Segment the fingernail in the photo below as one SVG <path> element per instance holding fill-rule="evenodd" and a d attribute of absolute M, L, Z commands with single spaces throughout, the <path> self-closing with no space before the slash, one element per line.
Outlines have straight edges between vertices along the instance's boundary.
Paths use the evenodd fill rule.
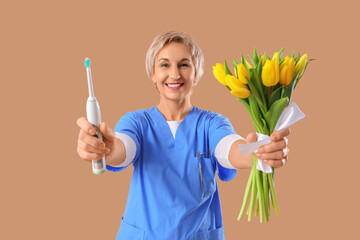
<path fill-rule="evenodd" d="M 110 153 L 110 149 L 108 148 L 106 148 L 105 152 L 106 150 L 106 154 Z"/>
<path fill-rule="evenodd" d="M 93 129 L 90 129 L 89 132 L 90 134 L 94 134 L 94 133 Z"/>

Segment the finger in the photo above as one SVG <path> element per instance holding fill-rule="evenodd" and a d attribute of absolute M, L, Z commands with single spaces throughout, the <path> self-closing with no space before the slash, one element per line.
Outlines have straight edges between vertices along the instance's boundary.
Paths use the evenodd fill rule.
<path fill-rule="evenodd" d="M 95 136 L 93 136 L 86 132 L 82 129 L 81 128 L 79 135 L 79 140 L 93 147 L 98 148 L 103 148 L 105 147 L 105 143 L 99 139 Z"/>
<path fill-rule="evenodd" d="M 280 160 L 284 158 L 285 156 L 284 157 L 284 152 L 279 150 L 279 151 L 269 153 L 265 153 L 261 154 L 262 153 L 256 153 L 256 157 L 261 159 L 264 160 Z"/>
<path fill-rule="evenodd" d="M 105 154 L 109 153 L 107 151 L 107 147 L 106 149 L 105 145 L 101 144 L 100 146 L 96 147 L 90 145 L 80 140 L 78 140 L 78 147 L 83 150 L 87 152 L 89 152 L 99 154 Z"/>
<path fill-rule="evenodd" d="M 246 138 L 246 140 L 248 143 L 252 142 L 256 142 L 257 140 L 257 136 L 255 132 L 251 132 L 253 133 L 248 134 Z"/>
<path fill-rule="evenodd" d="M 84 117 L 82 117 L 77 120 L 77 125 L 83 130 L 88 133 L 92 135 L 95 135 L 96 134 L 96 130 L 92 124 Z"/>
<path fill-rule="evenodd" d="M 263 160 L 263 162 L 271 167 L 278 168 L 282 166 L 283 166 L 283 164 L 282 160 Z"/>
<path fill-rule="evenodd" d="M 287 157 L 289 152 L 289 148 L 287 147 L 283 149 L 284 157 Z"/>
<path fill-rule="evenodd" d="M 258 152 L 261 153 L 269 153 L 274 152 L 280 150 L 282 150 L 287 147 L 286 141 L 283 138 L 282 140 L 263 145 L 264 146 L 259 147 Z"/>
<path fill-rule="evenodd" d="M 289 135 L 291 132 L 289 128 L 287 128 L 277 131 L 273 132 L 270 136 L 270 140 L 273 141 L 278 141 L 283 138 Z"/>
<path fill-rule="evenodd" d="M 78 149 L 78 153 L 81 158 L 86 161 L 98 160 L 100 159 L 105 155 L 103 154 L 99 154 L 87 152 L 81 149 Z"/>
<path fill-rule="evenodd" d="M 115 134 L 113 130 L 109 127 L 107 123 L 103 122 L 102 122 L 99 127 L 99 130 L 101 133 L 106 139 L 110 141 L 114 140 L 115 136 Z"/>

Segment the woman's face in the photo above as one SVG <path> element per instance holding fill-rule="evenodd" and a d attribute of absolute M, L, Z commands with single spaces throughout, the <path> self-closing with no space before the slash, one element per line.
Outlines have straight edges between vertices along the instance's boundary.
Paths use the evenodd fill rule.
<path fill-rule="evenodd" d="M 190 98 L 193 88 L 195 84 L 195 69 L 194 65 L 192 61 L 191 54 L 189 48 L 185 44 L 177 42 L 171 42 L 163 47 L 155 58 L 154 73 L 152 77 L 153 82 L 155 82 L 158 90 L 160 94 L 161 98 L 165 98 L 168 100 L 185 100 L 186 98 Z"/>

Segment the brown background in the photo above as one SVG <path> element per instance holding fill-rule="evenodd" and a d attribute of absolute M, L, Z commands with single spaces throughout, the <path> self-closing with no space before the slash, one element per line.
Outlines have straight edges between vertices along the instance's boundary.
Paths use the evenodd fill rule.
<path fill-rule="evenodd" d="M 283 46 L 287 55 L 294 50 L 317 60 L 311 63 L 297 88 L 293 99 L 307 116 L 291 127 L 292 133 L 289 137 L 290 154 L 287 166 L 277 171 L 276 186 L 281 215 L 272 214 L 269 223 L 260 224 L 257 217 L 250 223 L 237 220 L 249 171 L 240 171 L 231 183 L 218 180 L 226 239 L 340 239 L 355 239 L 359 222 L 359 202 L 358 173 L 360 166 L 356 145 L 359 132 L 358 114 L 359 64 L 359 6 L 353 1 L 344 0 L 337 3 L 330 1 L 182 1 L 68 1 L 16 1 L 0 4 L 1 35 L 0 40 L 1 118 L 2 135 L 1 142 L 1 239 L 114 239 L 124 211 L 132 172 L 132 166 L 120 173 L 108 172 L 100 176 L 92 174 L 90 165 L 79 158 L 76 151 L 78 129 L 75 119 L 85 115 L 85 106 L 88 94 L 85 68 L 83 64 L 85 57 L 91 58 L 95 94 L 101 107 L 102 119 L 113 128 L 121 116 L 130 111 L 151 107 L 158 103 L 158 95 L 145 73 L 144 58 L 152 39 L 160 32 L 173 29 L 187 32 L 195 36 L 205 55 L 205 73 L 192 98 L 193 104 L 201 108 L 218 112 L 228 117 L 240 135 L 245 136 L 254 129 L 244 107 L 221 86 L 212 75 L 212 66 L 224 60 L 240 59 L 240 53 L 251 54 L 255 45 L 261 53 L 265 51 L 271 54 Z"/>

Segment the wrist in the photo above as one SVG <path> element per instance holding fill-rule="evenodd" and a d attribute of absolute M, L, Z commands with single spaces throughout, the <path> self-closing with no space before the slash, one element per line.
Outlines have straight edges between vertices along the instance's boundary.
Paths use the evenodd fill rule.
<path fill-rule="evenodd" d="M 125 148 L 124 144 L 119 138 L 115 138 L 115 141 L 110 153 L 105 157 L 106 163 L 107 164 L 111 166 L 118 166 L 124 162 L 126 154 L 125 153 Z"/>

